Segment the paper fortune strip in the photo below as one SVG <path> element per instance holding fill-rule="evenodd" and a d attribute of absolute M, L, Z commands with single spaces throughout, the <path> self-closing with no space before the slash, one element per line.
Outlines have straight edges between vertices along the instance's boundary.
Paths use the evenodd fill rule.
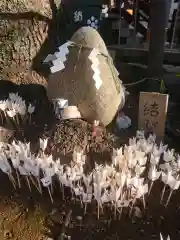
<path fill-rule="evenodd" d="M 100 70 L 98 69 L 99 63 L 99 59 L 98 61 L 97 55 L 100 53 L 97 51 L 98 50 L 94 48 L 91 52 L 88 58 L 92 63 L 91 67 L 94 72 L 93 78 L 95 82 L 96 89 L 99 89 L 101 87 L 102 83 L 102 81 L 100 77 Z"/>
<path fill-rule="evenodd" d="M 45 176 L 45 177 L 41 179 L 41 181 L 44 187 L 46 187 L 50 186 L 52 182 L 52 178 L 49 176 Z"/>
<path fill-rule="evenodd" d="M 72 45 L 74 43 L 70 41 L 67 42 L 59 47 L 59 51 L 57 52 L 55 52 L 54 57 L 55 55 L 56 59 L 52 61 L 53 65 L 50 69 L 52 73 L 53 73 L 63 70 L 65 67 L 64 63 L 66 62 L 67 58 L 68 57 L 66 57 L 69 52 L 69 51 L 68 47 Z"/>

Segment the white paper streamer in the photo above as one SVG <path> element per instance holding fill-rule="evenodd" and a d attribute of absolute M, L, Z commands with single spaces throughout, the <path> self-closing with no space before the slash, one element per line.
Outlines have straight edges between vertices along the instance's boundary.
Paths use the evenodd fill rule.
<path fill-rule="evenodd" d="M 52 178 L 49 176 L 47 176 L 43 178 L 42 177 L 41 181 L 44 187 L 49 187 L 50 186 L 52 182 Z"/>
<path fill-rule="evenodd" d="M 19 165 L 18 169 L 20 173 L 20 175 L 27 176 L 31 174 L 23 167 L 24 166 Z"/>
<path fill-rule="evenodd" d="M 65 53 L 66 56 L 69 52 L 69 51 L 68 47 L 74 44 L 73 43 L 72 41 L 68 41 L 59 47 L 59 51 L 62 51 L 63 48 L 63 52 Z"/>
<path fill-rule="evenodd" d="M 137 136 L 129 140 L 129 145 L 113 150 L 112 165 L 101 165 L 95 164 L 93 171 L 88 175 L 84 175 L 84 166 L 86 162 L 86 157 L 83 153 L 83 151 L 74 150 L 72 158 L 71 164 L 61 164 L 60 159 L 54 161 L 52 155 L 46 155 L 45 151 L 48 139 L 40 139 L 40 151 L 35 155 L 30 152 L 30 143 L 15 142 L 14 140 L 11 144 L 0 144 L 0 170 L 7 174 L 13 185 L 15 186 L 15 180 L 13 176 L 10 161 L 16 169 L 17 180 L 19 178 L 19 174 L 25 177 L 29 188 L 31 192 L 31 184 L 35 185 L 37 189 L 41 192 L 41 182 L 44 187 L 47 187 L 52 203 L 53 201 L 51 190 L 53 193 L 53 180 L 54 176 L 59 179 L 61 190 L 64 191 L 64 186 L 69 187 L 79 199 L 87 205 L 94 198 L 98 204 L 98 209 L 103 206 L 104 203 L 109 202 L 120 212 L 118 208 L 128 207 L 131 202 L 132 210 L 137 198 L 143 199 L 143 204 L 145 204 L 144 195 L 150 192 L 154 181 L 158 179 L 162 175 L 162 180 L 165 184 L 161 199 L 163 199 L 166 187 L 170 187 L 170 192 L 166 204 L 167 207 L 174 190 L 178 190 L 180 186 L 179 175 L 179 167 L 180 157 L 173 150 L 169 150 L 161 143 L 160 145 L 156 145 L 155 140 L 155 135 L 151 135 L 146 139 L 144 135 L 144 132 L 138 131 Z M 159 160 L 151 160 L 154 158 L 160 158 L 164 162 L 163 166 L 159 166 Z M 148 169 L 148 181 L 140 176 L 146 173 Z M 151 166 L 147 166 L 147 159 L 150 159 Z M 44 174 L 40 182 L 40 171 Z M 151 184 L 148 192 L 149 180 Z M 21 187 L 19 179 L 18 185 Z M 127 190 L 129 190 L 127 196 Z"/>
<path fill-rule="evenodd" d="M 69 51 L 68 47 L 72 45 L 74 43 L 70 41 L 69 41 L 59 47 L 59 51 L 57 53 L 56 51 L 54 55 L 53 56 L 54 56 L 54 60 L 52 60 L 53 66 L 50 68 L 51 72 L 52 73 L 53 73 L 63 70 L 65 67 L 64 63 L 66 62 L 67 58 L 68 57 L 66 57 L 69 52 Z M 52 59 L 52 57 L 48 57 Z M 47 59 L 46 60 L 47 62 Z"/>
<path fill-rule="evenodd" d="M 53 73 L 63 70 L 65 67 L 64 63 L 59 59 L 55 59 L 57 60 L 53 61 L 54 66 L 53 66 L 50 68 L 51 72 L 52 73 Z"/>
<path fill-rule="evenodd" d="M 12 172 L 12 170 L 10 164 L 9 164 L 7 159 L 5 155 L 1 155 L 0 158 L 0 168 L 3 172 L 7 174 Z"/>
<path fill-rule="evenodd" d="M 65 62 L 67 59 L 65 53 L 64 55 L 64 51 L 62 55 L 62 52 L 55 52 L 55 57 L 56 55 L 57 59 L 61 59 L 62 62 Z M 54 64 L 57 62 L 54 60 L 53 63 Z"/>
<path fill-rule="evenodd" d="M 98 61 L 97 55 L 100 53 L 97 51 L 98 50 L 94 48 L 91 52 L 88 58 L 92 63 L 91 67 L 94 72 L 93 78 L 95 82 L 96 89 L 99 89 L 101 87 L 102 83 L 102 81 L 100 77 L 100 70 L 98 69 L 99 63 L 99 59 Z"/>

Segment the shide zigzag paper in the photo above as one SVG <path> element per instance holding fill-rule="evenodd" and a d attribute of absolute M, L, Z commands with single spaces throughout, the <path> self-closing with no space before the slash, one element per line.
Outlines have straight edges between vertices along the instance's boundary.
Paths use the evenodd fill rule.
<path fill-rule="evenodd" d="M 56 52 L 55 55 L 57 58 L 56 60 L 52 61 L 53 65 L 50 69 L 52 74 L 53 73 L 63 70 L 65 67 L 65 65 L 64 64 L 67 59 L 66 57 L 69 52 L 69 51 L 68 47 L 72 45 L 73 43 L 69 41 L 67 42 L 61 46 L 59 48 L 59 52 Z"/>
<path fill-rule="evenodd" d="M 56 61 L 52 61 L 53 65 L 50 69 L 51 71 L 51 73 L 55 73 L 64 69 L 65 67 L 64 63 L 59 59 L 54 60 Z"/>
<path fill-rule="evenodd" d="M 93 79 L 94 79 L 96 88 L 99 89 L 101 87 L 102 83 L 102 81 L 100 77 L 100 70 L 98 68 L 99 64 L 100 64 L 98 59 L 97 56 L 100 53 L 97 51 L 98 50 L 94 48 L 91 52 L 88 58 L 92 63 L 91 67 L 94 72 Z"/>
<path fill-rule="evenodd" d="M 43 62 L 44 63 L 48 63 L 53 61 L 57 59 L 55 55 L 51 54 L 49 54 L 45 59 Z"/>
<path fill-rule="evenodd" d="M 57 53 L 56 51 L 54 55 L 48 55 L 44 61 L 45 62 L 53 61 L 52 62 L 53 66 L 50 68 L 51 72 L 52 73 L 53 73 L 63 70 L 65 67 L 64 63 L 66 62 L 67 58 L 68 57 L 66 57 L 69 52 L 69 51 L 68 47 L 72 45 L 73 43 L 70 41 L 67 42 L 61 46 L 60 45 L 59 50 Z"/>

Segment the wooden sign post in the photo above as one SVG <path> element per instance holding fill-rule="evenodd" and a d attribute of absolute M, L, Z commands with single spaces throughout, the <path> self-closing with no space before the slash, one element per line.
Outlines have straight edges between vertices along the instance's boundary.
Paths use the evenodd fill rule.
<path fill-rule="evenodd" d="M 157 140 L 162 140 L 164 136 L 165 124 L 167 111 L 169 95 L 165 94 L 155 93 L 146 92 L 142 92 L 140 93 L 139 104 L 139 113 L 138 124 L 139 130 L 143 130 L 148 133 L 155 133 L 157 137 Z"/>

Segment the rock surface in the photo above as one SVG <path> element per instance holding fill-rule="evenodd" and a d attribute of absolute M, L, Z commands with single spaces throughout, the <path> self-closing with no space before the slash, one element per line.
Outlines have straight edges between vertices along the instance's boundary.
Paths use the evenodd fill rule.
<path fill-rule="evenodd" d="M 52 10 L 52 1 L 46 0 L 29 0 L 31 1 L 23 0 L 1 0 L 0 3 L 0 79 L 7 79 L 16 83 L 38 83 L 46 86 L 46 80 L 35 71 L 32 66 L 33 61 L 36 56 L 41 49 L 48 35 L 48 30 L 53 17 Z"/>

